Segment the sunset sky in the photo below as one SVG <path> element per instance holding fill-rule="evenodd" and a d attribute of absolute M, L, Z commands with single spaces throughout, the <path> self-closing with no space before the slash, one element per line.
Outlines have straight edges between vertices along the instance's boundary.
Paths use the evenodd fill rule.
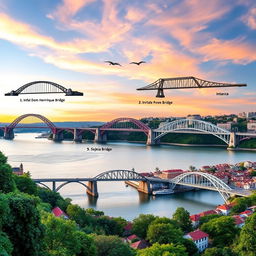
<path fill-rule="evenodd" d="M 256 111 L 256 0 L 214 0 L 210 1 L 190 0 L 51 0 L 0 0 L 0 67 L 1 71 L 0 82 L 0 122 L 8 122 L 22 114 L 31 113 L 41 114 L 54 121 L 107 121 L 124 116 L 136 118 L 152 116 L 184 116 L 188 114 L 212 115 L 248 111 Z M 165 92 L 166 100 L 172 101 L 173 105 L 138 105 L 140 100 L 157 100 L 155 91 L 136 91 L 136 89 L 151 83 L 160 78 L 174 77 L 195 76 L 203 79 L 222 82 L 247 83 L 248 87 L 242 88 L 179 90 L 170 90 Z M 84 97 L 66 97 L 60 94 L 52 96 L 46 95 L 7 97 L 4 94 L 29 82 L 38 80 L 44 80 L 56 82 L 68 88 L 84 92 Z M 64 103 L 37 103 L 19 102 L 25 98 L 66 98 Z M 121 62 L 122 67 L 110 66 L 103 61 Z M 139 66 L 128 64 L 132 61 L 142 60 L 148 62 Z M 215 92 L 228 92 L 230 96 L 217 96 Z"/>

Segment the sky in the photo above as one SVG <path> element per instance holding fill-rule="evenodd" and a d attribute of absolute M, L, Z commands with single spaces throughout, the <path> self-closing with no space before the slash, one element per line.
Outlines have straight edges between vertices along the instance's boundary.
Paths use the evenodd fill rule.
<path fill-rule="evenodd" d="M 54 0 L 0 0 L 0 67 L 1 71 L 0 82 L 0 122 L 10 122 L 20 115 L 30 113 L 41 114 L 53 121 L 108 121 L 120 117 L 140 118 L 144 117 L 185 116 L 189 114 L 214 115 L 256 111 L 256 0 L 214 0 L 210 1 L 188 0 Z M 165 91 L 166 98 L 159 100 L 172 101 L 171 105 L 156 104 L 142 105 L 139 101 L 155 101 L 155 91 L 139 91 L 135 89 L 147 85 L 161 78 L 180 77 L 182 76 L 193 76 L 207 80 L 219 82 L 246 83 L 248 87 L 238 88 L 174 90 Z M 65 97 L 61 95 L 26 95 L 15 97 L 7 97 L 3 95 L 29 82 L 40 80 L 51 81 L 84 93 L 84 97 Z M 66 102 L 28 102 L 20 101 L 28 98 L 54 98 L 64 98 Z M 122 63 L 121 67 L 107 65 L 106 60 Z M 139 66 L 130 64 L 130 61 L 147 61 Z M 228 96 L 217 96 L 217 92 L 228 93 Z"/>

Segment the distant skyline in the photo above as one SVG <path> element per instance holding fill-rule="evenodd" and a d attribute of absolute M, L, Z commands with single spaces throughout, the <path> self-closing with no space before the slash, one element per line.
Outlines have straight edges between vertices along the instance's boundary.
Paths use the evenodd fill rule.
<path fill-rule="evenodd" d="M 0 53 L 1 57 L 0 118 L 1 122 L 10 122 L 20 115 L 28 113 L 36 113 L 41 114 L 54 121 L 108 121 L 117 117 L 126 116 L 137 118 L 148 116 L 185 116 L 189 114 L 213 115 L 256 111 L 256 2 L 252 0 L 201 1 L 197 0 L 143 0 L 139 1 L 131 0 L 46 0 L 42 1 L 36 0 L 0 0 Z M 155 99 L 155 92 L 136 91 L 136 88 L 142 87 L 160 78 L 181 76 L 195 76 L 207 80 L 249 84 L 244 88 L 177 90 L 167 90 L 164 99 Z M 64 98 L 61 94 L 52 96 L 45 95 L 12 97 L 5 97 L 4 94 L 29 82 L 38 80 L 46 80 L 55 82 L 72 89 L 85 92 L 83 97 L 65 97 L 65 103 L 32 103 L 20 102 L 20 98 Z M 139 105 L 139 101 L 151 101 L 167 100 L 172 101 L 173 105 Z M 106 63 L 107 60 L 121 63 L 122 67 L 110 66 Z M 148 62 L 139 66 L 128 63 L 141 60 Z M 215 92 L 228 92 L 229 96 L 217 96 Z"/>

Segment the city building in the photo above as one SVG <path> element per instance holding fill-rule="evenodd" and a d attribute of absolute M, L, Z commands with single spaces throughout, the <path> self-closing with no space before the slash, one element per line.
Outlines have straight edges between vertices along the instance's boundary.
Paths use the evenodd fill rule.
<path fill-rule="evenodd" d="M 252 120 L 251 121 L 247 123 L 247 131 L 250 132 L 256 132 L 256 121 Z"/>
<path fill-rule="evenodd" d="M 184 238 L 189 239 L 190 239 L 194 242 L 197 247 L 199 251 L 200 252 L 204 251 L 208 246 L 209 240 L 209 235 L 206 233 L 198 229 L 198 230 L 191 232 L 185 235 Z"/>
<path fill-rule="evenodd" d="M 201 120 L 202 119 L 201 115 L 197 114 L 193 114 L 195 115 L 189 115 L 188 114 L 187 119 L 192 119 Z"/>
<path fill-rule="evenodd" d="M 235 216 L 231 216 L 233 217 L 235 221 L 235 225 L 240 228 L 242 228 L 244 226 L 245 222 L 245 221 L 242 217 L 238 215 L 233 215 Z"/>
<path fill-rule="evenodd" d="M 232 207 L 232 205 L 222 204 L 224 205 L 220 205 L 215 209 L 218 210 L 220 212 L 222 213 L 220 214 L 227 215 L 228 215 Z"/>
<path fill-rule="evenodd" d="M 24 174 L 23 165 L 21 162 L 20 167 L 12 167 L 12 169 L 13 173 L 19 176 L 23 175 Z"/>
<path fill-rule="evenodd" d="M 170 179 L 174 178 L 179 175 L 183 173 L 184 171 L 180 169 L 174 169 L 172 170 L 166 170 L 162 171 L 156 175 L 159 176 L 157 177 L 164 179 Z"/>
<path fill-rule="evenodd" d="M 56 208 L 52 209 L 52 213 L 53 213 L 55 217 L 60 217 L 65 219 L 69 219 L 68 218 L 67 214 L 58 207 L 54 207 Z"/>
<path fill-rule="evenodd" d="M 217 125 L 218 127 L 226 130 L 231 131 L 233 122 L 228 122 L 226 123 L 217 123 Z"/>

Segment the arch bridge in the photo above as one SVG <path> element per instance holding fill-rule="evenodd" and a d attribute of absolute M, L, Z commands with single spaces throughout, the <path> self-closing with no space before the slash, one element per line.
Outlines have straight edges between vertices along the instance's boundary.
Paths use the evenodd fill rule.
<path fill-rule="evenodd" d="M 150 183 L 147 179 L 147 178 L 136 172 L 132 170 L 111 170 L 99 174 L 96 176 L 92 178 L 51 178 L 33 179 L 33 181 L 37 184 L 41 185 L 49 190 L 50 188 L 51 187 L 45 184 L 52 183 L 51 189 L 56 192 L 57 192 L 66 185 L 72 183 L 78 183 L 85 187 L 88 194 L 92 196 L 97 197 L 98 195 L 97 182 L 106 181 L 139 181 L 140 185 L 140 191 L 148 194 L 151 190 L 150 187 Z"/>
<path fill-rule="evenodd" d="M 23 85 L 17 89 L 5 94 L 5 96 L 17 96 L 21 94 L 48 94 L 59 93 L 63 93 L 67 96 L 83 96 L 83 93 L 76 91 L 71 90 L 73 89 L 68 89 L 61 85 L 50 81 L 34 81 Z"/>

